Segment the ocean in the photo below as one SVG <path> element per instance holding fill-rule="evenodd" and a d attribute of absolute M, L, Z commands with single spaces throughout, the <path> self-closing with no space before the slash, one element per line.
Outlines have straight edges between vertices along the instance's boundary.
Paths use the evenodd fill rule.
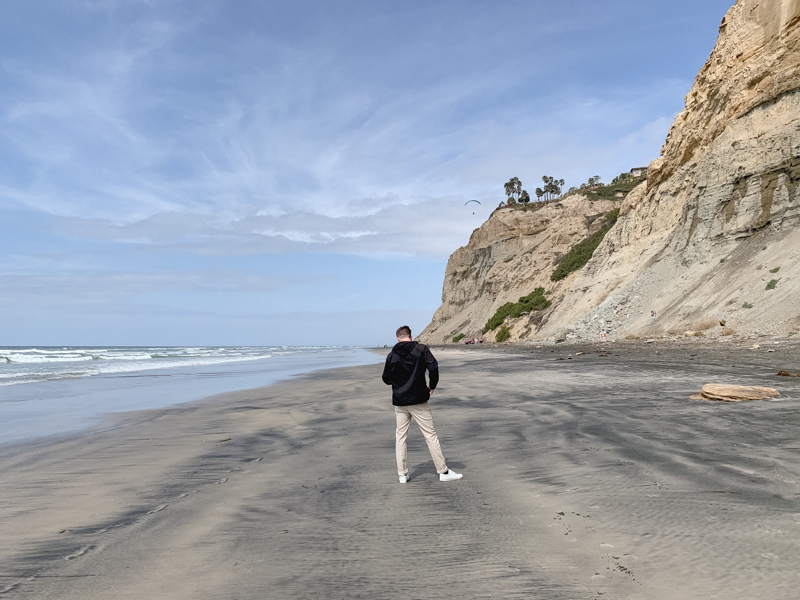
<path fill-rule="evenodd" d="M 164 407 L 227 392 L 264 386 L 294 375 L 320 369 L 380 363 L 383 358 L 365 349 L 353 347 L 270 346 L 258 347 L 0 347 L 0 444 L 80 430 L 98 423 L 103 414 Z"/>

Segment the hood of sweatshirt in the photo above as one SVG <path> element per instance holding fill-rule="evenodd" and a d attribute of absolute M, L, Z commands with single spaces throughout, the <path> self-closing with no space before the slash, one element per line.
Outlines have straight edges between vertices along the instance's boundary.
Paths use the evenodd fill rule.
<path fill-rule="evenodd" d="M 393 347 L 392 352 L 400 357 L 404 358 L 409 355 L 412 350 L 418 345 L 418 342 L 412 341 L 402 341 L 404 342 L 399 342 Z"/>

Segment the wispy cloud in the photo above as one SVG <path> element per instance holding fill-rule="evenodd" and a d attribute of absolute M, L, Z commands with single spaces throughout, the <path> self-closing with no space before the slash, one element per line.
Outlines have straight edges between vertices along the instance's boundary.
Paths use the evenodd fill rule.
<path fill-rule="evenodd" d="M 569 71 L 577 57 L 559 58 L 548 45 L 510 51 L 499 32 L 488 35 L 485 26 L 500 23 L 508 7 L 495 16 L 471 5 L 447 31 L 407 19 L 425 15 L 388 14 L 413 37 L 388 36 L 403 45 L 395 49 L 360 31 L 362 47 L 352 47 L 336 28 L 355 32 L 343 16 L 333 17 L 333 31 L 315 24 L 294 39 L 275 40 L 269 27 L 228 39 L 225 51 L 217 44 L 226 27 L 211 24 L 225 9 L 211 1 L 194 13 L 181 1 L 165 4 L 102 2 L 89 5 L 94 11 L 128 19 L 73 56 L 50 67 L 45 56 L 33 61 L 11 56 L 2 65 L 13 90 L 2 104 L 2 136 L 6 154 L 14 154 L 22 170 L 6 179 L 1 200 L 68 216 L 96 217 L 124 225 L 169 212 L 210 217 L 223 226 L 254 213 L 296 209 L 332 217 L 349 217 L 389 196 L 405 207 L 447 196 L 467 199 L 481 193 L 499 199 L 502 182 L 512 175 L 532 177 L 555 171 L 575 182 L 596 172 L 612 174 L 617 165 L 653 159 L 658 147 L 650 137 L 632 145 L 630 132 L 663 123 L 677 105 L 663 91 L 688 86 L 688 81 L 672 83 L 656 78 L 619 90 L 593 86 L 595 101 Z M 583 29 L 587 23 L 547 10 L 551 18 L 537 34 L 543 40 Z M 381 13 L 370 9 L 362 18 L 381 20 Z M 530 11 L 533 7 L 517 3 L 514 10 Z M 439 9 L 430 9 L 428 17 L 441 17 Z M 241 15 L 235 15 L 232 27 L 241 26 Z M 481 24 L 480 15 L 490 16 L 491 23 Z M 524 26 L 511 22 L 509 33 Z M 636 104 L 652 108 L 631 111 Z"/>
<path fill-rule="evenodd" d="M 191 293 L 204 292 L 233 292 L 241 294 L 273 292 L 282 288 L 310 285 L 324 281 L 336 280 L 334 275 L 289 276 L 266 272 L 257 273 L 229 270 L 210 270 L 203 272 L 126 272 L 90 271 L 63 271 L 54 274 L 32 273 L 0 274 L 0 303 L 7 307 L 17 307 L 20 303 L 59 306 L 103 304 L 122 300 L 126 302 L 148 294 L 171 292 Z"/>
<path fill-rule="evenodd" d="M 123 306 L 224 306 L 247 315 L 252 305 L 285 312 L 302 301 L 309 310 L 365 310 L 377 304 L 431 313 L 437 304 L 445 258 L 466 241 L 502 198 L 502 184 L 514 175 L 531 191 L 546 173 L 576 184 L 597 173 L 606 179 L 655 157 L 693 76 L 712 48 L 717 25 L 731 0 L 573 2 L 452 0 L 393 3 L 368 0 L 265 2 L 257 0 L 56 0 L 45 9 L 24 0 L 5 0 L 0 37 L 0 302 L 43 307 L 37 320 L 58 324 L 59 306 L 91 306 L 96 314 Z M 392 292 L 398 280 L 410 280 L 426 293 L 399 300 Z"/>
<path fill-rule="evenodd" d="M 156 214 L 149 218 L 127 224 L 118 224 L 105 219 L 53 218 L 51 228 L 68 239 L 104 241 L 163 250 L 187 252 L 203 255 L 248 255 L 266 253 L 308 252 L 390 257 L 418 256 L 437 258 L 449 255 L 455 248 L 466 243 L 472 230 L 480 225 L 496 205 L 494 199 L 484 200 L 482 205 L 464 206 L 464 199 L 451 197 L 407 203 L 382 204 L 378 200 L 374 209 L 356 209 L 353 215 L 333 217 L 299 208 L 275 214 L 251 213 L 235 220 L 221 221 L 215 217 L 172 212 Z"/>

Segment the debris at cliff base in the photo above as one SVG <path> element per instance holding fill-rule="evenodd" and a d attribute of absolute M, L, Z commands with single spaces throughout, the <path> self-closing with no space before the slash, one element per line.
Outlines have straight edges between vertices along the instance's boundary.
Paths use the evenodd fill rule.
<path fill-rule="evenodd" d="M 768 387 L 715 384 L 705 384 L 702 388 L 701 393 L 690 397 L 692 399 L 701 399 L 726 402 L 736 402 L 767 399 L 776 397 L 780 395 L 776 389 Z"/>

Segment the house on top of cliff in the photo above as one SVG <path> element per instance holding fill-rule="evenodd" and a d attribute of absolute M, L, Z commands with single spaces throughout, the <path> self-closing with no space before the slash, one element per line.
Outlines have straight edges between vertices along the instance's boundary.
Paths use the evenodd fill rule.
<path fill-rule="evenodd" d="M 637 167 L 630 170 L 630 172 L 631 176 L 636 177 L 640 177 L 647 174 L 648 167 Z"/>

